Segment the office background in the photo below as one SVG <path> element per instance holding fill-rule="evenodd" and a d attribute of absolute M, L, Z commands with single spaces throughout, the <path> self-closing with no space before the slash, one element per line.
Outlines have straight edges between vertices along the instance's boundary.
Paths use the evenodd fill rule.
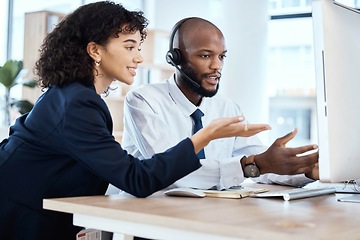
<path fill-rule="evenodd" d="M 129 9 L 143 10 L 150 22 L 148 29 L 159 31 L 169 32 L 174 24 L 183 17 L 196 16 L 205 18 L 216 24 L 224 33 L 228 50 L 220 88 L 220 93 L 227 95 L 239 104 L 250 122 L 255 123 L 271 123 L 273 130 L 260 136 L 265 144 L 271 143 L 274 139 L 290 131 L 297 126 L 299 134 L 290 144 L 297 145 L 317 142 L 315 86 L 315 77 L 313 47 L 313 32 L 311 14 L 311 0 L 199 0 L 195 1 L 187 0 L 182 1 L 168 0 L 122 0 L 123 5 Z M 2 18 L 0 28 L 0 65 L 4 64 L 7 59 L 22 60 L 24 52 L 24 42 L 32 39 L 24 39 L 24 29 L 25 13 L 47 10 L 67 14 L 79 6 L 94 1 L 74 0 L 35 0 L 31 1 L 21 0 L 2 0 L 0 4 L 0 9 Z M 165 54 L 168 48 L 167 39 L 160 38 L 155 42 L 157 51 L 154 56 L 156 62 L 165 63 Z M 142 71 L 137 77 L 134 86 L 147 82 L 161 81 L 156 74 L 150 75 Z M 20 87 L 11 93 L 16 97 L 22 97 L 22 90 Z M 0 88 L 0 97 L 4 96 L 4 89 Z"/>

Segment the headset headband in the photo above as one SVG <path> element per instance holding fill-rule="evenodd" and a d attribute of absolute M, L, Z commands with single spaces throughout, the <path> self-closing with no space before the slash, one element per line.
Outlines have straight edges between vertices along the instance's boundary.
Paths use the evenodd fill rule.
<path fill-rule="evenodd" d="M 177 22 L 174 26 L 171 33 L 170 37 L 169 46 L 169 50 L 173 50 L 174 47 L 173 46 L 174 38 L 177 31 L 184 22 L 190 19 L 192 19 L 195 17 L 187 17 L 189 18 L 185 18 Z"/>

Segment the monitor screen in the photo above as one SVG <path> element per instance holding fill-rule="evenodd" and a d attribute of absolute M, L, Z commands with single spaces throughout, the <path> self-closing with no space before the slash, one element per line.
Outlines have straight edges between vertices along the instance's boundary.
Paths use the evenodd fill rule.
<path fill-rule="evenodd" d="M 360 13 L 360 0 L 334 0 L 334 4 L 335 4 L 339 6 L 355 12 Z"/>
<path fill-rule="evenodd" d="M 317 97 L 318 138 L 319 148 L 319 165 L 320 181 L 325 182 L 341 182 L 360 179 L 360 42 L 360 33 L 359 29 L 360 23 L 360 13 L 344 7 L 337 2 L 329 0 L 313 0 L 314 43 L 315 61 L 316 65 Z"/>

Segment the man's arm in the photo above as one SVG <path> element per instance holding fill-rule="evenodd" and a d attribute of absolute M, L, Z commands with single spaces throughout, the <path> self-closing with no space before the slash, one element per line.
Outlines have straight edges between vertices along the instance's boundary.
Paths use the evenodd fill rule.
<path fill-rule="evenodd" d="M 160 91 L 155 93 L 151 91 L 151 96 L 134 91 L 130 91 L 127 96 L 124 104 L 125 120 L 124 134 L 122 145 L 129 153 L 140 158 L 148 158 L 155 153 L 164 151 L 174 145 L 181 140 L 192 135 L 192 122 L 189 116 L 184 116 L 168 94 L 164 94 Z M 234 138 L 220 139 L 212 141 L 206 149 L 206 159 L 201 160 L 202 167 L 184 178 L 176 182 L 176 186 L 181 187 L 193 187 L 206 189 L 215 186 L 221 189 L 240 184 L 244 179 L 240 164 L 241 155 L 247 153 L 257 153 L 262 150 L 261 143 L 256 137 L 252 138 Z M 241 114 L 241 111 L 232 110 L 231 115 Z"/>
<path fill-rule="evenodd" d="M 125 98 L 124 107 L 124 131 L 122 143 L 123 148 L 133 155 L 142 159 L 151 157 L 156 153 L 165 151 L 167 149 L 175 145 L 181 140 L 188 136 L 184 135 L 184 138 L 176 138 L 171 128 L 161 114 L 156 113 L 147 100 L 141 95 L 135 92 L 130 91 Z"/>

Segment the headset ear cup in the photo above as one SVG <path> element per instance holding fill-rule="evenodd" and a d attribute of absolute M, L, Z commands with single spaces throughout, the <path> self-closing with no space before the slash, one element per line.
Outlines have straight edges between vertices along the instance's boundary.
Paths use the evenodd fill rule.
<path fill-rule="evenodd" d="M 169 64 L 174 65 L 172 66 L 179 65 L 181 62 L 181 54 L 179 49 L 175 48 L 176 49 L 172 49 L 167 52 L 166 56 L 166 60 Z"/>
<path fill-rule="evenodd" d="M 169 50 L 166 54 L 166 59 L 167 63 L 173 66 L 175 66 L 174 62 L 173 61 L 173 55 L 174 55 L 172 50 Z"/>
<path fill-rule="evenodd" d="M 180 65 L 181 61 L 181 53 L 179 49 L 178 48 L 174 48 L 174 49 L 169 50 L 166 55 L 166 59 L 168 63 L 174 66 L 176 65 Z"/>

